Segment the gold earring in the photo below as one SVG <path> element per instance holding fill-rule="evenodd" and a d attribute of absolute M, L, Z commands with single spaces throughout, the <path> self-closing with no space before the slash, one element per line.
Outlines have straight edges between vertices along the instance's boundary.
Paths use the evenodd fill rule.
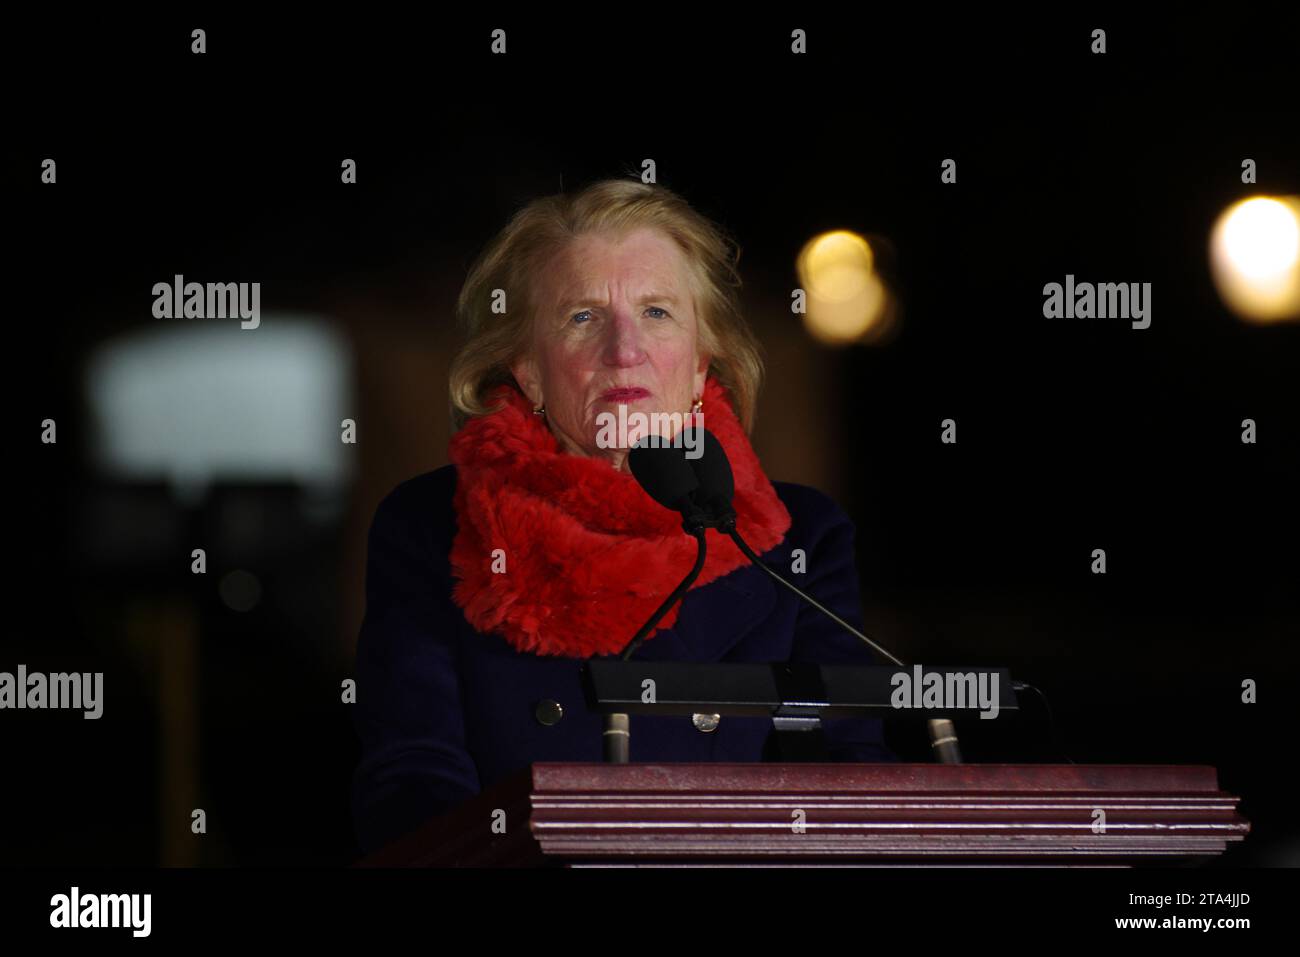
<path fill-rule="evenodd" d="M 545 407 L 543 403 L 533 410 L 533 414 L 541 416 L 545 416 Z"/>
<path fill-rule="evenodd" d="M 703 406 L 702 398 L 696 398 L 691 409 L 692 414 L 702 412 Z"/>

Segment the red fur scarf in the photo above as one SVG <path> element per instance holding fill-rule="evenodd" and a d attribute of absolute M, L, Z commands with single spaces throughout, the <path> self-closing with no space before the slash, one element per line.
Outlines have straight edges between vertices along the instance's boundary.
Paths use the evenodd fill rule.
<path fill-rule="evenodd" d="M 681 516 L 659 505 L 642 490 L 630 472 L 615 470 L 607 461 L 566 453 L 517 387 L 503 385 L 491 400 L 507 399 L 501 411 L 471 419 L 451 440 L 449 451 L 458 473 L 454 501 L 458 530 L 450 554 L 454 600 L 476 631 L 500 633 L 515 648 L 530 653 L 582 658 L 619 652 L 695 564 L 696 540 L 683 531 Z M 759 555 L 779 544 L 792 523 L 790 516 L 761 467 L 723 387 L 710 376 L 703 398 L 704 423 L 725 448 L 735 476 L 735 511 L 747 542 Z M 703 586 L 747 562 L 731 539 L 710 528 L 706 564 L 692 588 Z M 678 602 L 655 629 L 671 627 L 678 617 Z"/>

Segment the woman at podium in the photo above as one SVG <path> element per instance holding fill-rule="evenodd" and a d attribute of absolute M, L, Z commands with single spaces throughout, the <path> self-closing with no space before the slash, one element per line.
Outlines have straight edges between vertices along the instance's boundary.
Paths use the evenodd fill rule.
<path fill-rule="evenodd" d="M 763 560 L 857 628 L 862 625 L 851 521 L 827 495 L 806 486 L 769 480 L 748 440 L 763 370 L 758 345 L 739 308 L 735 248 L 722 231 L 664 186 L 607 179 L 575 193 L 540 198 L 520 210 L 482 252 L 467 276 L 457 307 L 467 338 L 449 373 L 454 425 L 447 466 L 402 482 L 379 504 L 369 533 L 365 615 L 357 647 L 355 723 L 363 751 L 353 781 L 352 804 L 358 842 L 368 853 L 534 761 L 601 761 L 603 717 L 587 710 L 579 672 L 585 658 L 620 653 L 695 563 L 696 540 L 682 530 L 682 517 L 652 500 L 628 469 L 628 449 L 647 433 L 667 437 L 683 424 L 700 421 L 722 444 L 734 475 L 737 528 Z M 692 587 L 632 655 L 647 661 L 878 663 L 864 644 L 751 565 L 730 538 L 710 529 L 706 563 Z M 770 718 L 634 716 L 630 759 L 639 762 L 752 762 L 773 758 Z M 876 719 L 823 721 L 827 758 L 840 761 L 895 761 Z"/>

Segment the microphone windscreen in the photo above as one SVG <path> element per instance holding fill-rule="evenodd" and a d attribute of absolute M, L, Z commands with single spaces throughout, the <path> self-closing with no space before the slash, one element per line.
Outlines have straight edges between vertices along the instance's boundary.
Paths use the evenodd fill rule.
<path fill-rule="evenodd" d="M 693 445 L 702 449 L 700 457 L 687 459 L 700 486 L 695 498 L 702 503 L 717 507 L 729 507 L 734 497 L 734 477 L 726 453 L 718 439 L 706 429 L 694 430 L 702 433 L 702 445 L 697 445 L 701 440 L 698 434 L 689 437 L 684 444 L 689 448 Z"/>
<path fill-rule="evenodd" d="M 655 437 L 648 435 L 635 444 L 628 453 L 628 465 L 633 475 L 641 486 L 656 502 L 673 511 L 682 511 L 689 503 L 689 497 L 699 488 L 699 482 L 694 471 L 685 459 L 682 449 L 660 444 L 651 444 Z"/>

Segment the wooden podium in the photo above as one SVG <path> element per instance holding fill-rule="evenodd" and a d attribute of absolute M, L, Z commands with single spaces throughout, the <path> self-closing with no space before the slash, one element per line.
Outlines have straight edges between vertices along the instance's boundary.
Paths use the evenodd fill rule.
<path fill-rule="evenodd" d="M 1196 863 L 1223 853 L 1229 843 L 1243 840 L 1251 825 L 1237 811 L 1238 798 L 1219 789 L 1216 770 L 1208 766 L 683 763 L 667 764 L 536 763 L 357 863 L 359 867 L 548 866 L 1122 866 Z"/>

